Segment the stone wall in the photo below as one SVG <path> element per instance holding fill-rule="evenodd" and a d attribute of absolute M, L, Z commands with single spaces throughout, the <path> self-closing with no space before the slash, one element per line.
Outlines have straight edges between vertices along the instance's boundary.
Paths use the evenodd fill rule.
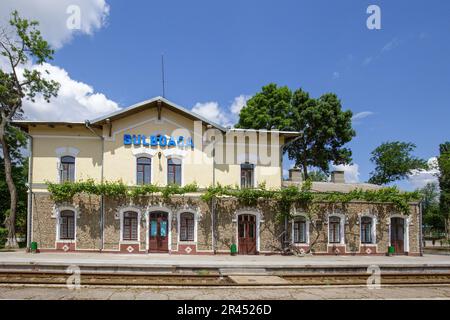
<path fill-rule="evenodd" d="M 136 199 L 120 198 L 116 199 L 105 197 L 104 238 L 104 252 L 124 252 L 126 248 L 120 245 L 120 210 L 133 209 L 140 212 L 140 241 L 133 246 L 132 253 L 147 252 L 149 234 L 147 217 L 148 211 L 167 211 L 170 215 L 170 248 L 172 253 L 192 254 L 213 253 L 212 227 L 211 207 L 197 196 L 184 195 L 164 199 L 159 196 L 147 196 Z M 317 254 L 334 254 L 336 249 L 340 250 L 339 254 L 386 254 L 389 244 L 389 225 L 391 216 L 402 216 L 389 204 L 358 202 L 351 202 L 347 204 L 320 204 L 311 209 L 295 208 L 292 213 L 305 214 L 310 221 L 310 244 L 303 246 L 305 250 L 311 249 Z M 73 202 L 55 205 L 48 193 L 34 193 L 33 198 L 33 241 L 37 241 L 40 249 L 56 249 L 56 213 L 58 208 L 73 207 L 78 213 L 75 246 L 71 245 L 70 250 L 90 250 L 97 251 L 101 249 L 100 219 L 101 197 L 87 195 L 75 196 Z M 218 253 L 229 253 L 231 243 L 237 243 L 237 214 L 255 214 L 259 223 L 259 250 L 260 254 L 281 252 L 285 235 L 290 242 L 292 236 L 292 221 L 288 221 L 287 233 L 284 232 L 284 221 L 280 220 L 278 203 L 268 200 L 262 200 L 254 207 L 245 206 L 233 198 L 224 197 L 216 200 L 214 209 L 216 249 Z M 194 212 L 197 217 L 197 243 L 178 243 L 178 214 L 184 211 Z M 346 217 L 344 226 L 345 234 L 345 245 L 328 245 L 328 216 L 332 213 L 342 214 Z M 409 233 L 409 254 L 419 254 L 419 210 L 417 205 L 410 204 L 410 213 L 407 217 Z M 360 216 L 367 214 L 376 217 L 376 245 L 360 245 Z"/>

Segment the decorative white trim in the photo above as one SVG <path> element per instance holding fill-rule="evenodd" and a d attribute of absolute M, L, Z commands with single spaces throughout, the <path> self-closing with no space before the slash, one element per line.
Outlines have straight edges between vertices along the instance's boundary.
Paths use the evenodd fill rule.
<path fill-rule="evenodd" d="M 309 245 L 310 243 L 310 220 L 307 214 L 305 213 L 299 212 L 301 213 L 294 212 L 293 217 L 293 218 L 291 221 L 291 243 L 294 245 L 299 245 L 297 246 L 305 245 Z M 294 223 L 297 217 L 304 217 L 306 221 L 306 227 L 305 225 L 306 231 L 306 242 L 304 243 L 298 243 L 294 242 Z M 296 211 L 295 207 L 294 210 L 295 211 Z"/>
<path fill-rule="evenodd" d="M 249 158 L 249 161 L 245 161 L 245 158 L 242 162 L 238 160 L 237 162 L 239 166 L 239 177 L 238 179 L 239 183 L 239 187 L 242 188 L 241 169 L 241 165 L 244 164 L 251 164 L 254 166 L 253 169 L 253 185 L 255 188 L 258 187 L 257 181 L 258 183 L 257 174 L 257 163 L 252 161 Z"/>
<path fill-rule="evenodd" d="M 63 205 L 59 206 L 58 205 L 54 205 L 52 210 L 52 214 L 51 217 L 56 219 L 56 242 L 76 243 L 77 235 L 77 221 L 80 217 L 79 210 L 78 206 L 67 205 Z M 74 240 L 60 239 L 60 215 L 62 211 L 72 211 L 74 214 Z"/>
<path fill-rule="evenodd" d="M 141 210 L 138 208 L 134 206 L 128 206 L 124 207 L 120 207 L 116 213 L 116 220 L 117 218 L 117 214 L 118 214 L 120 221 L 120 244 L 136 244 L 140 243 L 140 235 L 141 215 Z M 125 212 L 133 212 L 137 213 L 138 217 L 137 218 L 138 225 L 137 226 L 137 240 L 124 240 L 123 237 L 123 221 L 124 217 L 123 216 Z"/>
<path fill-rule="evenodd" d="M 61 174 L 60 170 L 61 162 L 61 158 L 65 156 L 70 156 L 74 157 L 75 161 L 74 166 L 74 179 L 76 182 L 77 178 L 77 157 L 80 151 L 79 149 L 72 147 L 59 147 L 55 149 L 55 153 L 57 157 L 57 167 L 56 165 L 57 172 L 57 177 L 56 181 L 58 181 L 58 183 L 61 183 Z"/>
<path fill-rule="evenodd" d="M 166 165 L 165 163 L 166 168 L 164 177 L 165 185 L 169 184 L 168 183 L 168 160 L 172 158 L 177 159 L 181 162 L 181 186 L 182 188 L 185 184 L 185 162 L 183 157 L 175 154 L 174 154 L 167 157 L 166 158 Z"/>
<path fill-rule="evenodd" d="M 151 160 L 150 167 L 150 182 L 151 184 L 154 180 L 154 162 L 153 157 L 156 153 L 158 151 L 152 152 L 141 152 L 143 148 L 138 148 L 140 149 L 135 149 L 139 151 L 140 152 L 134 152 L 136 150 L 133 150 L 133 154 L 135 156 L 134 165 L 134 174 L 135 178 L 134 180 L 134 184 L 137 185 L 137 159 L 143 157 L 147 158 Z"/>
<path fill-rule="evenodd" d="M 235 218 L 231 221 L 236 223 L 236 230 L 235 234 L 236 244 L 239 249 L 239 245 L 238 224 L 238 216 L 240 215 L 247 214 L 254 215 L 256 218 L 256 250 L 259 254 L 260 250 L 260 223 L 262 223 L 265 221 L 261 219 L 261 214 L 259 210 L 252 208 L 245 208 L 247 209 L 242 209 L 235 212 L 234 217 Z"/>
<path fill-rule="evenodd" d="M 160 206 L 148 206 L 145 211 L 146 225 L 147 232 L 146 237 L 146 251 L 149 251 L 149 247 L 150 227 L 150 213 L 155 212 L 166 212 L 168 215 L 168 247 L 169 253 L 171 252 L 172 244 L 172 234 L 171 230 L 172 226 L 172 219 L 173 215 L 172 210 L 166 207 Z"/>
<path fill-rule="evenodd" d="M 359 243 L 360 246 L 369 245 L 373 245 L 377 244 L 376 233 L 377 226 L 378 220 L 377 215 L 376 215 L 369 211 L 365 211 L 367 212 L 360 213 L 358 214 L 359 234 L 360 232 Z M 372 243 L 362 243 L 361 240 L 362 235 L 361 232 L 361 219 L 364 217 L 368 217 L 372 219 L 371 230 Z"/>
<path fill-rule="evenodd" d="M 177 243 L 180 244 L 197 244 L 198 220 L 199 213 L 198 210 L 188 209 L 181 209 L 176 212 L 177 224 Z M 180 217 L 182 213 L 192 213 L 194 216 L 194 237 L 193 241 L 184 241 L 180 240 Z"/>
<path fill-rule="evenodd" d="M 411 222 L 411 216 L 407 216 L 397 213 L 394 214 L 390 214 L 387 218 L 388 232 L 389 242 L 389 246 L 391 246 L 392 245 L 391 240 L 391 219 L 394 218 L 400 218 L 404 220 L 404 253 L 409 252 L 409 226 Z"/>
<path fill-rule="evenodd" d="M 327 221 L 327 226 L 328 224 L 327 231 L 327 241 L 328 245 L 345 245 L 345 230 L 346 218 L 345 214 L 337 212 L 333 212 L 333 213 L 328 214 Z M 329 221 L 330 217 L 336 217 L 340 218 L 340 242 L 338 243 L 331 243 L 330 240 L 330 225 Z"/>

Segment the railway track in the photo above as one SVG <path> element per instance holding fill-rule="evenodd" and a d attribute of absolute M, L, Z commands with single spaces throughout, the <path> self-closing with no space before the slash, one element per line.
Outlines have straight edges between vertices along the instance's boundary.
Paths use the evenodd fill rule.
<path fill-rule="evenodd" d="M 133 286 L 234 286 L 251 286 L 268 285 L 262 281 L 258 281 L 258 278 L 264 280 L 265 275 L 246 275 L 252 279 L 246 283 L 236 283 L 230 276 L 210 275 L 205 274 L 199 275 L 135 274 L 120 274 L 116 273 L 106 274 L 105 273 L 99 274 L 80 274 L 80 284 L 84 285 Z M 360 273 L 301 273 L 297 274 L 276 275 L 283 281 L 278 284 L 276 283 L 270 285 L 281 286 L 291 285 L 295 286 L 334 285 L 366 285 L 370 274 Z M 0 284 L 25 284 L 57 285 L 66 284 L 71 275 L 66 273 L 44 272 L 0 272 Z M 381 284 L 398 285 L 439 284 L 450 284 L 450 272 L 446 273 L 381 273 Z"/>

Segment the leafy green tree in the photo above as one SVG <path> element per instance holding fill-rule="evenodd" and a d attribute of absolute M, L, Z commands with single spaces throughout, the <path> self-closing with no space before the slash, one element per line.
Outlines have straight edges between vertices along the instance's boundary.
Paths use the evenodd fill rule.
<path fill-rule="evenodd" d="M 286 87 L 278 87 L 274 83 L 263 87 L 261 92 L 253 96 L 242 109 L 237 127 L 242 128 L 290 130 L 302 132 L 301 136 L 287 146 L 285 150 L 291 160 L 295 160 L 295 166 L 301 168 L 305 179 L 309 178 L 308 167 L 317 167 L 326 174 L 329 170 L 330 161 L 336 165 L 351 163 L 351 149 L 342 147 L 356 135 L 351 125 L 352 111 L 342 111 L 341 103 L 335 94 L 327 93 L 316 99 L 311 98 L 308 93 L 299 88 L 293 93 Z"/>
<path fill-rule="evenodd" d="M 327 182 L 328 180 L 328 176 L 324 172 L 319 170 L 315 170 L 308 173 L 309 177 L 309 181 L 310 180 L 314 182 Z"/>
<path fill-rule="evenodd" d="M 427 169 L 427 161 L 413 156 L 412 153 L 416 147 L 416 145 L 412 143 L 408 143 L 395 141 L 393 142 L 387 142 L 382 144 L 371 153 L 371 160 L 376 166 L 374 171 L 370 173 L 369 183 L 381 185 L 406 178 L 408 175 L 412 174 L 413 170 L 422 169 Z"/>
<path fill-rule="evenodd" d="M 5 178 L 10 197 L 10 207 L 9 214 L 4 223 L 8 229 L 7 247 L 18 247 L 16 239 L 16 219 L 18 196 L 13 174 L 13 165 L 10 148 L 8 144 L 7 134 L 11 121 L 23 115 L 22 105 L 24 99 L 33 101 L 37 95 L 42 96 L 48 103 L 51 97 L 56 96 L 59 86 L 57 82 L 45 79 L 39 71 L 28 67 L 30 62 L 39 65 L 51 59 L 54 52 L 43 38 L 37 28 L 38 22 L 21 18 L 17 11 L 13 11 L 9 24 L 9 28 L 5 27 L 0 30 L 0 54 L 6 58 L 8 66 L 0 71 L 0 144 L 3 154 Z"/>
<path fill-rule="evenodd" d="M 292 105 L 291 107 L 292 93 L 288 87 L 279 87 L 275 84 L 272 83 L 263 87 L 261 92 L 255 94 L 252 98 L 248 100 L 246 106 L 241 109 L 238 122 L 236 127 L 239 128 L 268 129 L 285 130 L 292 127 Z"/>
<path fill-rule="evenodd" d="M 423 210 L 423 222 L 425 226 L 430 228 L 435 231 L 443 230 L 445 221 L 442 216 L 439 209 L 439 188 L 437 183 L 429 183 L 422 188 L 417 190 L 422 196 Z"/>
<path fill-rule="evenodd" d="M 439 172 L 439 184 L 441 192 L 440 193 L 440 207 L 441 213 L 444 217 L 447 223 L 445 224 L 447 235 L 449 234 L 450 221 L 450 142 L 446 142 L 440 145 L 440 154 L 438 158 Z"/>

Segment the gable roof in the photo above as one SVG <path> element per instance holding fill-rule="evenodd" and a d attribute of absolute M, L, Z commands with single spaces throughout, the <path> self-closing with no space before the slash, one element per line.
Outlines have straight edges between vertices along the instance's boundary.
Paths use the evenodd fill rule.
<path fill-rule="evenodd" d="M 137 103 L 126 108 L 124 108 L 109 114 L 92 120 L 91 123 L 94 124 L 102 124 L 108 119 L 112 120 L 119 119 L 128 115 L 131 113 L 137 112 L 143 110 L 151 105 L 156 104 L 158 101 L 163 103 L 166 107 L 175 111 L 180 112 L 189 117 L 195 120 L 200 120 L 222 131 L 227 131 L 227 128 L 224 127 L 198 114 L 187 109 L 172 102 L 161 96 L 157 96 L 157 97 Z"/>
<path fill-rule="evenodd" d="M 30 120 L 16 120 L 12 122 L 20 127 L 25 128 L 36 125 L 43 124 L 51 125 L 80 126 L 84 126 L 86 122 L 95 127 L 100 127 L 107 122 L 107 119 L 112 120 L 116 120 L 151 107 L 157 107 L 158 102 L 162 103 L 168 109 L 178 113 L 181 113 L 187 117 L 195 120 L 199 120 L 211 126 L 224 132 L 242 131 L 243 132 L 257 131 L 276 132 L 283 136 L 291 138 L 299 135 L 301 132 L 270 130 L 272 131 L 264 130 L 229 128 L 225 127 L 210 120 L 194 112 L 174 103 L 164 97 L 158 96 L 151 99 L 143 101 L 111 113 L 85 122 L 77 121 L 72 122 L 54 121 Z"/>

